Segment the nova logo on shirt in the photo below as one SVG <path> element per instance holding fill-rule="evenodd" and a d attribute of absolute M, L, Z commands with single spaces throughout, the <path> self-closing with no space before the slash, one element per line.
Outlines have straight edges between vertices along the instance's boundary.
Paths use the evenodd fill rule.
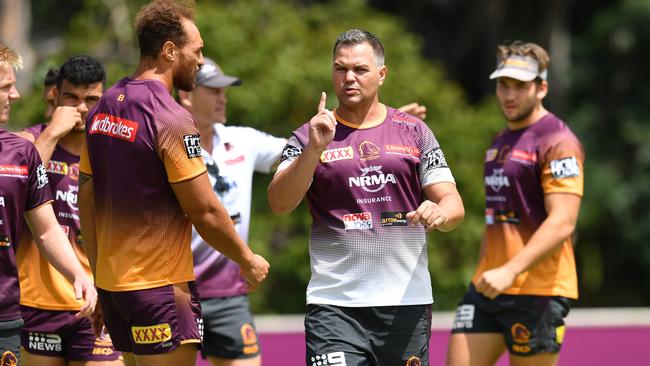
<path fill-rule="evenodd" d="M 111 115 L 102 113 L 98 113 L 94 117 L 90 127 L 90 134 L 101 134 L 120 139 L 131 142 L 135 141 L 136 136 L 139 125 L 137 122 L 132 121 Z"/>
<path fill-rule="evenodd" d="M 365 230 L 373 228 L 372 220 L 372 216 L 370 212 L 364 212 L 360 213 L 348 214 L 343 215 L 343 221 L 345 230 Z"/>
<path fill-rule="evenodd" d="M 485 185 L 490 187 L 494 192 L 499 192 L 502 187 L 510 187 L 508 177 L 503 175 L 504 171 L 503 167 L 498 169 L 493 169 L 493 173 L 489 176 L 485 176 Z"/>
<path fill-rule="evenodd" d="M 47 333 L 29 332 L 28 335 L 29 342 L 28 344 L 29 350 L 50 351 L 60 352 L 62 349 L 62 341 L 60 336 L 56 334 Z"/>
<path fill-rule="evenodd" d="M 142 327 L 134 326 L 131 327 L 132 335 L 134 341 L 138 344 L 146 344 L 161 343 L 170 340 L 172 337 L 170 325 L 167 322 L 162 324 Z"/>
<path fill-rule="evenodd" d="M 349 145 L 348 147 L 340 148 L 336 149 L 326 150 L 321 154 L 320 159 L 322 163 L 333 162 L 333 161 L 353 159 L 354 155 L 354 150 Z"/>
<path fill-rule="evenodd" d="M 360 177 L 349 177 L 349 187 L 354 187 L 352 186 L 360 187 L 367 192 L 376 192 L 384 188 L 388 183 L 397 184 L 395 176 L 392 174 L 384 174 L 381 170 L 382 166 L 369 166 L 371 167 L 361 168 L 362 174 Z"/>
<path fill-rule="evenodd" d="M 28 176 L 29 172 L 27 166 L 12 165 L 4 164 L 0 164 L 0 175 L 7 176 L 24 177 Z"/>
<path fill-rule="evenodd" d="M 196 134 L 191 134 L 183 136 L 183 141 L 186 151 L 188 158 L 200 158 L 202 149 L 200 145 L 200 135 Z"/>

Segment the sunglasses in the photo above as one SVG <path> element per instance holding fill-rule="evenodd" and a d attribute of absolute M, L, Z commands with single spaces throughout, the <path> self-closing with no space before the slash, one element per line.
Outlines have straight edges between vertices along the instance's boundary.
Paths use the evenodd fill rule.
<path fill-rule="evenodd" d="M 212 161 L 206 163 L 207 173 L 215 178 L 215 183 L 213 187 L 216 192 L 220 193 L 224 193 L 230 189 L 230 185 L 226 181 L 223 176 L 220 175 L 218 166 Z"/>

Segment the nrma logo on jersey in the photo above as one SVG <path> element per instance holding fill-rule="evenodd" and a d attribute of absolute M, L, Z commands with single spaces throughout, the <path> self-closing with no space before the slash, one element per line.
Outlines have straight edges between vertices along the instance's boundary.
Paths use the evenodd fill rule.
<path fill-rule="evenodd" d="M 32 332 L 28 332 L 28 344 L 29 350 L 47 351 L 62 352 L 62 341 L 60 336 L 56 334 L 46 333 Z"/>
<path fill-rule="evenodd" d="M 361 187 L 364 191 L 373 193 L 382 190 L 388 183 L 397 184 L 395 176 L 392 174 L 385 174 L 381 171 L 382 166 L 372 166 L 361 168 L 362 174 L 358 177 L 349 177 L 349 187 Z"/>
<path fill-rule="evenodd" d="M 364 212 L 360 213 L 348 214 L 343 215 L 343 221 L 345 230 L 367 230 L 373 228 L 372 220 L 372 216 L 370 212 Z"/>
<path fill-rule="evenodd" d="M 136 122 L 111 115 L 102 113 L 98 113 L 93 118 L 90 128 L 90 134 L 101 134 L 120 139 L 131 142 L 134 142 L 136 137 L 139 124 Z"/>
<path fill-rule="evenodd" d="M 504 173 L 504 168 L 499 168 L 497 169 L 493 169 L 493 173 L 489 176 L 485 176 L 485 185 L 491 188 L 495 192 L 499 192 L 502 187 L 510 187 L 510 184 L 508 178 Z"/>

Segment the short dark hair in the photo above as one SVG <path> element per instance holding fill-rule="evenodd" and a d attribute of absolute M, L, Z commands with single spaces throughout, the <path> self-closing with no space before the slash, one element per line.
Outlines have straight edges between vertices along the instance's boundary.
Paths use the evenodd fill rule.
<path fill-rule="evenodd" d="M 374 35 L 368 31 L 357 29 L 351 29 L 339 35 L 334 45 L 333 54 L 336 54 L 337 49 L 342 45 L 354 45 L 367 43 L 372 47 L 374 52 L 375 62 L 378 67 L 383 66 L 385 61 L 384 49 L 380 40 Z"/>
<path fill-rule="evenodd" d="M 86 55 L 80 55 L 69 58 L 60 68 L 56 80 L 56 84 L 59 89 L 61 86 L 64 79 L 74 85 L 88 85 L 99 82 L 105 85 L 106 81 L 106 74 L 104 68 L 98 60 Z"/>
<path fill-rule="evenodd" d="M 52 68 L 49 68 L 45 76 L 44 81 L 44 86 L 46 87 L 50 87 L 56 85 L 59 72 L 59 68 L 55 67 L 50 67 Z"/>
<path fill-rule="evenodd" d="M 185 31 L 182 22 L 183 19 L 194 20 L 195 8 L 195 4 L 193 0 L 173 1 L 175 0 L 154 0 L 154 1 L 142 7 L 138 13 L 135 20 L 135 26 L 140 49 L 140 53 L 141 57 L 145 57 L 156 58 L 165 42 L 171 41 L 179 47 L 183 47 L 187 41 Z"/>

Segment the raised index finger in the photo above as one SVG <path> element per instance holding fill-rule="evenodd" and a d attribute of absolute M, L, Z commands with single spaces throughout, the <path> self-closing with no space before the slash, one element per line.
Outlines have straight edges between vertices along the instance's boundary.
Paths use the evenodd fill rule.
<path fill-rule="evenodd" d="M 326 112 L 326 93 L 324 92 L 322 92 L 318 107 L 318 113 Z"/>

